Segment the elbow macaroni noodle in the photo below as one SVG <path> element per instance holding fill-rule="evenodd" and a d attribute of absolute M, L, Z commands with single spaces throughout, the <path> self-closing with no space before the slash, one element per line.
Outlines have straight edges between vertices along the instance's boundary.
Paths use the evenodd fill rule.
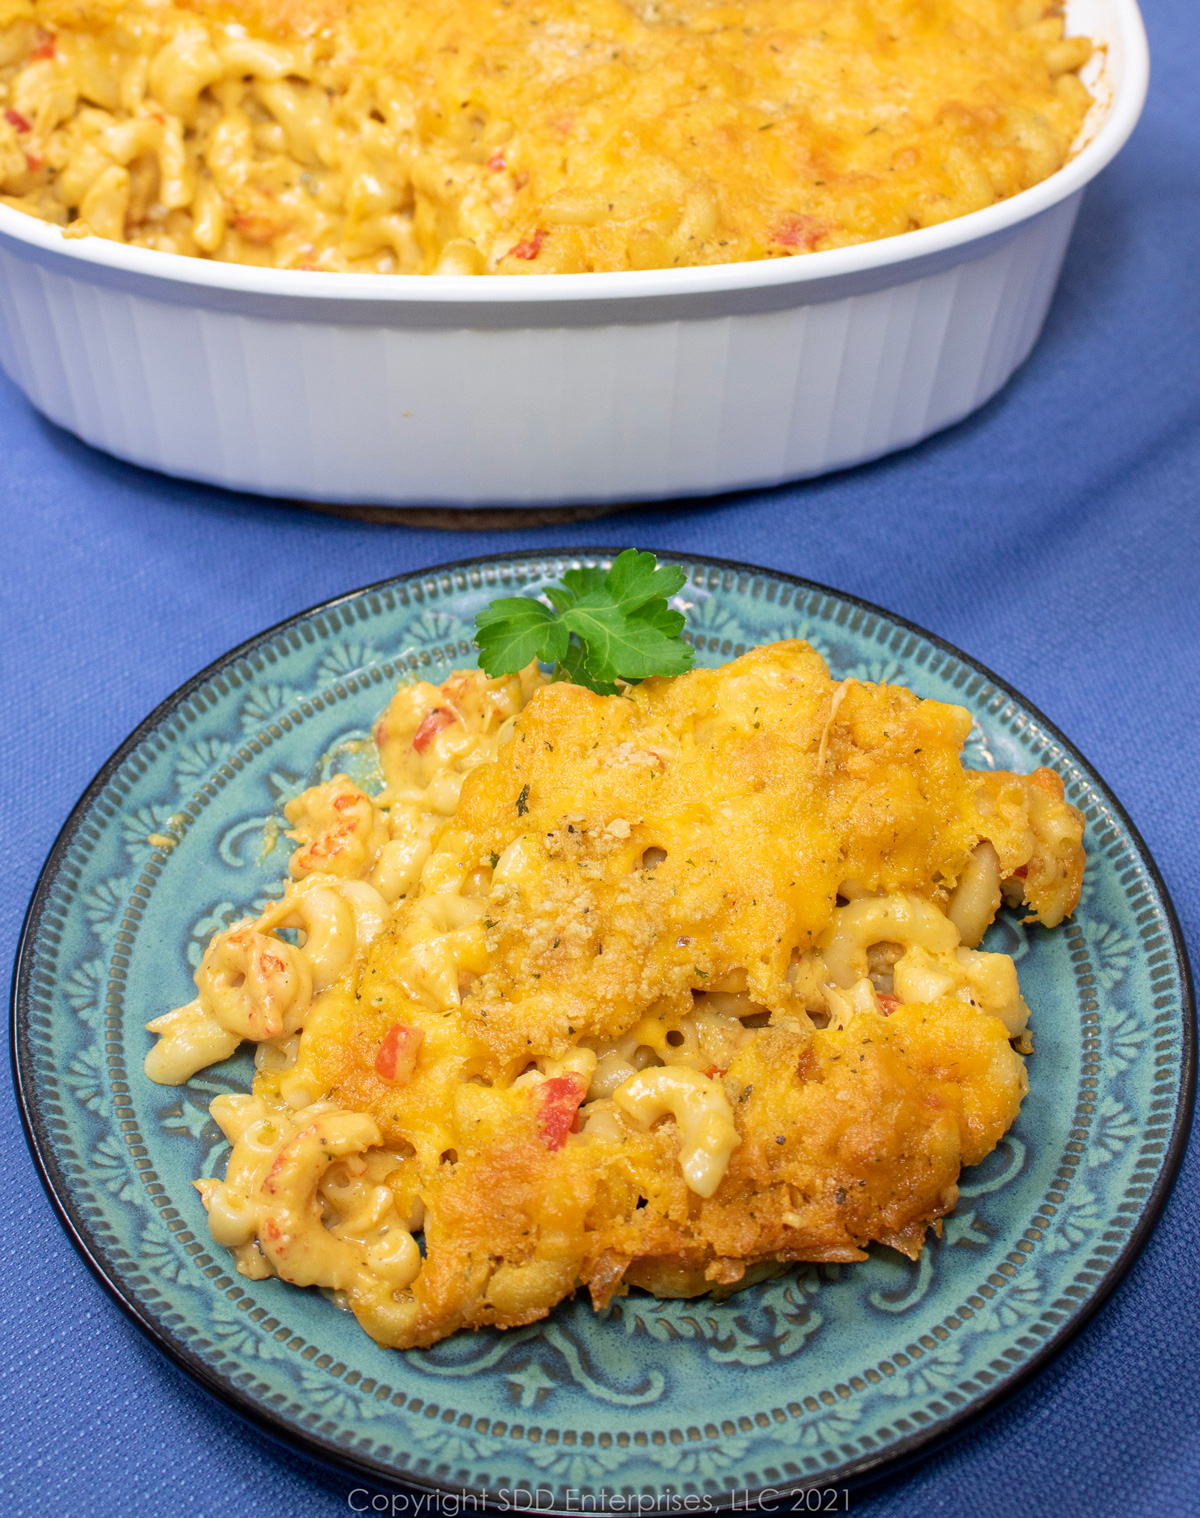
<path fill-rule="evenodd" d="M 1025 1074 L 1008 1041 L 1029 1050 L 1026 1008 L 1011 958 L 976 949 L 1004 891 L 1013 897 L 1040 872 L 1048 895 L 1034 913 L 1059 910 L 1062 878 L 1078 865 L 1079 819 L 1039 777 L 963 776 L 963 806 L 997 819 L 990 838 L 963 833 L 956 884 L 889 890 L 858 860 L 804 942 L 788 948 L 773 986 L 745 953 L 722 965 L 690 905 L 667 936 L 685 974 L 627 994 L 602 980 L 625 935 L 648 968 L 671 878 L 705 842 L 692 811 L 705 788 L 685 777 L 686 807 L 664 832 L 626 801 L 590 816 L 563 796 L 549 828 L 505 769 L 537 753 L 569 791 L 577 765 L 594 752 L 609 785 L 653 786 L 724 733 L 748 742 L 755 730 L 719 692 L 782 691 L 801 678 L 833 686 L 805 645 L 776 645 L 727 668 L 672 682 L 705 717 L 694 722 L 682 693 L 664 730 L 641 746 L 619 736 L 639 698 L 599 698 L 528 671 L 494 681 L 473 670 L 400 689 L 373 730 L 385 786 L 371 797 L 341 774 L 286 803 L 296 844 L 281 897 L 212 938 L 195 976 L 196 997 L 147 1026 L 159 1038 L 145 1060 L 150 1079 L 175 1085 L 251 1040 L 256 1046 L 254 1095 L 216 1097 L 211 1112 L 232 1146 L 224 1179 L 198 1181 L 215 1241 L 231 1250 L 241 1273 L 329 1289 L 382 1344 L 426 1344 L 464 1324 L 530 1322 L 584 1279 L 600 1301 L 627 1280 L 668 1294 L 757 1279 L 791 1258 L 860 1258 L 858 1244 L 817 1242 L 795 1182 L 778 1188 L 778 1243 L 745 1261 L 669 1240 L 696 1206 L 741 1206 L 764 1143 L 780 1161 L 812 1122 L 787 1106 L 799 1094 L 836 1096 L 837 1064 L 813 1087 L 787 1074 L 815 1057 L 839 1060 L 845 1039 L 865 1039 L 901 1083 L 918 1080 L 925 1038 L 957 1040 L 964 1069 L 977 1057 L 983 1086 L 966 1106 L 996 1109 L 994 1142 L 1019 1103 Z M 817 743 L 830 703 L 814 702 L 808 763 L 834 800 L 873 704 L 943 728 L 951 752 L 964 732 L 957 713 L 882 687 L 857 687 L 843 698 L 836 735 Z M 455 1251 L 455 1281 L 474 1281 L 473 1308 L 432 1311 L 443 1250 Z M 557 1002 L 538 986 L 571 945 L 585 947 Z M 616 1209 L 603 1251 L 586 1255 L 586 1206 Z M 528 1011 L 509 1026 L 516 981 L 503 979 L 506 953 L 527 973 Z M 899 1248 L 919 1249 L 926 1223 L 914 1224 L 875 1235 Z M 507 1246 L 491 1207 L 536 1220 Z M 659 1246 L 636 1248 L 629 1230 L 653 1213 Z M 713 932 L 736 937 L 729 905 L 718 907 Z M 645 701 L 671 700 L 671 682 L 647 682 Z M 524 925 L 510 942 L 505 922 L 519 907 Z M 628 1014 L 605 1011 L 630 993 Z M 586 939 L 593 916 L 604 941 Z"/>
<path fill-rule="evenodd" d="M 711 1198 L 723 1178 L 732 1151 L 742 1143 L 733 1119 L 731 1106 L 722 1087 L 702 1073 L 686 1066 L 668 1067 L 633 1074 L 612 1093 L 615 1103 L 636 1122 L 648 1129 L 656 1120 L 673 1115 L 679 1135 L 679 1164 L 689 1189 L 702 1198 Z"/>
<path fill-rule="evenodd" d="M 278 268 L 377 273 L 508 274 L 654 268 L 790 256 L 885 237 L 968 213 L 1034 185 L 1065 163 L 1093 101 L 1077 73 L 1094 51 L 1086 38 L 1064 36 L 1060 7 L 1051 0 L 933 0 L 910 6 L 875 0 L 833 8 L 816 0 L 746 0 L 720 11 L 699 0 L 636 7 L 625 0 L 415 0 L 401 8 L 385 0 L 267 0 L 179 5 L 148 0 L 0 0 L 0 200 L 79 236 L 90 234 L 158 251 Z"/>

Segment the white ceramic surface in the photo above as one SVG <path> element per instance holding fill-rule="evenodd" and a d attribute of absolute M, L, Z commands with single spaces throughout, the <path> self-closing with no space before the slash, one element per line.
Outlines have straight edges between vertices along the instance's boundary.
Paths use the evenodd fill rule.
<path fill-rule="evenodd" d="M 1071 0 L 1067 26 L 1107 45 L 1086 144 L 1062 170 L 1031 190 L 974 214 L 897 238 L 784 260 L 691 269 L 565 276 L 473 277 L 339 275 L 258 269 L 162 254 L 95 239 L 64 240 L 58 230 L 0 205 L 0 364 L 42 412 L 87 441 L 138 464 L 233 488 L 316 501 L 395 505 L 569 504 L 711 493 L 821 474 L 913 443 L 978 408 L 1004 384 L 1037 341 L 1085 186 L 1125 143 L 1141 112 L 1148 78 L 1148 51 L 1136 0 Z"/>

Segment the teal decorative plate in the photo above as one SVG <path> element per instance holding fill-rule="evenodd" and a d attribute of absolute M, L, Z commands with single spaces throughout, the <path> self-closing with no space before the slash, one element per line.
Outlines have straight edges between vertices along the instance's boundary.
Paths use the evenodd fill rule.
<path fill-rule="evenodd" d="M 627 1296 L 599 1319 L 583 1301 L 565 1304 L 544 1323 L 508 1333 L 461 1334 L 425 1353 L 382 1350 L 322 1294 L 238 1277 L 210 1237 L 192 1178 L 221 1170 L 225 1145 L 206 1108 L 213 1094 L 247 1086 L 252 1062 L 243 1054 L 175 1091 L 143 1077 L 147 1020 L 191 996 L 190 975 L 210 934 L 273 891 L 284 871 L 284 850 L 263 851 L 286 798 L 345 767 L 399 678 L 473 662 L 472 617 L 484 602 L 610 555 L 602 551 L 466 561 L 366 589 L 280 624 L 218 661 L 158 708 L 107 763 L 68 821 L 43 872 L 26 923 L 13 994 L 16 1080 L 34 1157 L 64 1225 L 94 1271 L 144 1331 L 194 1378 L 261 1427 L 379 1483 L 486 1493 L 506 1507 L 574 1508 L 712 1509 L 815 1487 L 831 1488 L 931 1441 L 1013 1388 L 1066 1340 L 1123 1275 L 1159 1214 L 1183 1151 L 1194 1094 L 1192 993 L 1173 911 L 1155 867 L 1122 809 L 1078 751 L 1008 686 L 939 640 L 878 609 L 782 573 L 691 558 L 680 603 L 701 662 L 716 664 L 761 641 L 807 637 L 840 676 L 896 681 L 974 712 L 967 761 L 977 767 L 1056 768 L 1087 820 L 1088 867 L 1080 909 L 1065 929 L 1027 933 L 1011 914 L 993 926 L 989 945 L 1017 957 L 1035 1036 L 1028 1096 L 1016 1126 L 984 1164 L 964 1175 L 959 1207 L 916 1265 L 883 1248 L 855 1267 L 808 1267 L 719 1303 Z"/>

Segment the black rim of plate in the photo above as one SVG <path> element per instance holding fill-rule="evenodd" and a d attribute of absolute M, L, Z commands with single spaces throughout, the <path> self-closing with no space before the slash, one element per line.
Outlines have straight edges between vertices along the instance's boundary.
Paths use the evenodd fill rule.
<path fill-rule="evenodd" d="M 81 1257 L 116 1304 L 173 1364 L 258 1431 L 344 1474 L 369 1479 L 382 1488 L 406 1487 L 447 1496 L 494 1502 L 498 1493 L 406 1474 L 345 1449 L 281 1417 L 208 1367 L 187 1349 L 124 1282 L 75 1205 L 69 1179 L 59 1168 L 50 1131 L 41 1109 L 26 1031 L 31 958 L 49 891 L 67 851 L 96 799 L 137 746 L 206 682 L 236 660 L 298 624 L 366 595 L 478 566 L 611 559 L 622 550 L 611 546 L 565 546 L 459 558 L 364 586 L 305 609 L 269 627 L 219 657 L 166 698 L 131 733 L 92 779 L 61 829 L 40 872 L 21 931 L 12 977 L 10 1039 L 13 1082 L 25 1135 L 38 1174 L 58 1218 Z M 1174 1126 L 1157 1177 L 1130 1238 L 1075 1313 L 1026 1361 L 959 1410 L 873 1454 L 865 1454 L 813 1475 L 771 1486 L 771 1505 L 808 1490 L 858 1484 L 910 1464 L 916 1455 L 949 1439 L 1025 1385 L 1076 1336 L 1124 1278 L 1158 1222 L 1179 1172 L 1191 1128 L 1196 1086 L 1196 1039 L 1194 994 L 1189 962 L 1176 911 L 1161 874 L 1135 825 L 1096 769 L 1056 725 L 1005 680 L 943 638 L 878 605 L 801 576 L 725 558 L 652 549 L 660 559 L 775 580 L 829 597 L 903 628 L 966 665 L 1020 705 L 1091 779 L 1126 833 L 1159 898 L 1168 928 L 1182 995 L 1183 1039 Z M 757 1492 L 713 1495 L 711 1511 L 756 1501 Z M 553 1506 L 538 1508 L 544 1513 L 565 1511 Z"/>

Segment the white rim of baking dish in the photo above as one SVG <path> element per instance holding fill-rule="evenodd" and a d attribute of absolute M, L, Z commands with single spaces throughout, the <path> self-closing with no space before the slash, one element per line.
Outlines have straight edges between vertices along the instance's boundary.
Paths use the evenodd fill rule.
<path fill-rule="evenodd" d="M 92 236 L 85 239 L 64 238 L 61 228 L 0 204 L 0 235 L 78 264 L 197 290 L 308 300 L 465 306 L 537 306 L 545 303 L 637 300 L 805 285 L 905 265 L 1005 233 L 1081 191 L 1120 151 L 1136 126 L 1146 98 L 1149 76 L 1149 48 L 1137 0 L 1108 0 L 1116 20 L 1115 36 L 1099 41 L 1110 52 L 1115 41 L 1121 48 L 1121 79 L 1098 130 L 1064 166 L 1039 184 L 986 208 L 926 228 L 847 247 L 784 258 L 682 268 L 573 274 L 467 276 L 339 273 L 265 268 L 143 249 Z M 1111 89 L 1111 72 L 1103 69 Z"/>

